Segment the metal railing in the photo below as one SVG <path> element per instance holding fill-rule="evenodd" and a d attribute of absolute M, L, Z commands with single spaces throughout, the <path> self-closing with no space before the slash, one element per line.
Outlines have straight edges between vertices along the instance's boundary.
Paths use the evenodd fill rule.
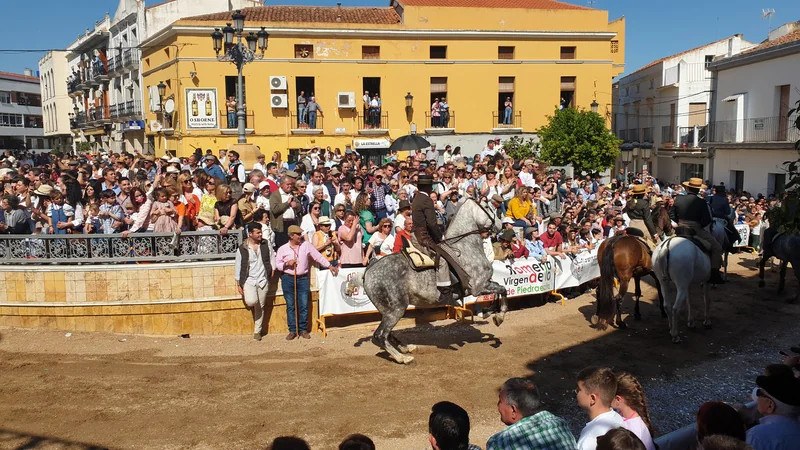
<path fill-rule="evenodd" d="M 238 129 L 238 116 L 234 117 L 233 123 L 229 123 L 226 110 L 220 110 L 220 117 L 222 120 L 221 124 L 221 128 L 228 129 Z M 247 110 L 245 117 L 245 128 L 253 128 L 254 124 L 254 114 L 253 110 Z M 318 119 L 318 121 L 318 127 L 320 124 Z"/>
<path fill-rule="evenodd" d="M 440 116 L 436 117 L 432 117 L 430 111 L 425 112 L 427 128 L 455 128 L 456 115 L 454 110 L 448 109 L 447 113 L 443 117 L 440 111 Z"/>
<path fill-rule="evenodd" d="M 674 129 L 669 125 L 665 125 L 661 127 L 661 144 L 668 144 L 666 143 L 674 144 L 675 140 Z"/>
<path fill-rule="evenodd" d="M 117 57 L 113 57 L 109 59 L 108 60 L 108 73 L 114 73 L 119 70 L 120 70 L 122 66 L 122 62 L 120 57 L 118 55 Z"/>
<path fill-rule="evenodd" d="M 121 112 L 121 115 L 130 116 L 136 116 L 141 115 L 142 112 L 140 102 L 137 100 L 129 100 L 124 103 L 124 112 Z"/>
<path fill-rule="evenodd" d="M 365 117 L 364 114 L 359 114 L 359 129 L 389 129 L 388 112 L 384 112 L 380 110 L 376 110 L 374 111 L 369 111 Z"/>
<path fill-rule="evenodd" d="M 314 129 L 319 130 L 323 129 L 323 117 L 317 112 L 315 127 L 312 127 L 309 120 L 309 116 L 308 112 L 305 112 L 302 118 L 296 113 L 291 113 L 292 129 Z"/>
<path fill-rule="evenodd" d="M 510 123 L 505 123 L 505 113 L 503 112 L 493 111 L 493 128 L 522 128 L 522 111 L 515 111 L 511 114 Z"/>
<path fill-rule="evenodd" d="M 62 235 L 0 235 L 0 264 L 25 264 L 29 265 L 54 263 L 65 264 L 126 264 L 140 262 L 159 262 L 231 259 L 242 242 L 244 234 L 239 231 L 232 231 L 223 236 L 217 231 L 197 231 L 178 234 L 168 233 L 132 233 L 125 237 L 120 234 Z"/>
<path fill-rule="evenodd" d="M 777 116 L 773 117 L 720 121 L 709 124 L 710 131 L 709 136 L 711 142 L 730 143 L 753 143 L 776 142 L 794 142 L 800 139 L 800 130 L 794 127 L 796 117 Z"/>
<path fill-rule="evenodd" d="M 643 127 L 645 128 L 641 128 L 641 132 L 642 141 L 640 142 L 647 142 L 652 143 L 653 141 L 653 127 Z"/>
<path fill-rule="evenodd" d="M 662 86 L 668 86 L 679 83 L 680 71 L 680 66 L 676 66 L 665 69 L 663 79 Z"/>
<path fill-rule="evenodd" d="M 124 111 L 124 104 L 111 104 L 109 108 L 110 115 L 112 118 L 116 118 L 122 115 L 120 110 Z"/>
<path fill-rule="evenodd" d="M 124 50 L 122 56 L 123 60 L 122 63 L 123 67 L 127 67 L 134 68 L 138 67 L 140 58 L 140 54 L 138 49 L 129 48 Z"/>
<path fill-rule="evenodd" d="M 692 127 L 678 127 L 679 146 L 683 147 L 694 148 L 699 148 L 701 144 L 707 141 L 707 126 L 694 126 Z M 695 135 L 695 127 L 697 131 Z"/>

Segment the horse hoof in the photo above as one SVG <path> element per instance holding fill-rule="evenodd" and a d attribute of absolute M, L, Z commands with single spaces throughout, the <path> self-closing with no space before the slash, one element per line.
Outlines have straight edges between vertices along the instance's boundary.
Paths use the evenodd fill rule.
<path fill-rule="evenodd" d="M 413 362 L 414 361 L 414 357 L 405 355 L 401 355 L 401 357 L 397 362 L 401 364 L 407 365 Z"/>
<path fill-rule="evenodd" d="M 682 340 L 681 340 L 680 336 L 676 336 L 672 337 L 672 342 L 675 344 L 680 344 Z"/>
<path fill-rule="evenodd" d="M 498 314 L 494 314 L 496 315 L 492 316 L 494 324 L 499 327 L 503 322 L 504 320 L 505 319 Z"/>
<path fill-rule="evenodd" d="M 590 320 L 590 322 L 593 326 L 597 326 L 600 322 L 600 320 L 598 316 L 597 315 L 593 315 Z"/>
<path fill-rule="evenodd" d="M 758 287 L 761 288 L 765 287 L 765 281 L 761 280 L 760 282 L 759 280 Z"/>
<path fill-rule="evenodd" d="M 408 353 L 413 353 L 417 351 L 417 346 L 413 344 L 408 344 L 406 347 L 406 349 Z"/>

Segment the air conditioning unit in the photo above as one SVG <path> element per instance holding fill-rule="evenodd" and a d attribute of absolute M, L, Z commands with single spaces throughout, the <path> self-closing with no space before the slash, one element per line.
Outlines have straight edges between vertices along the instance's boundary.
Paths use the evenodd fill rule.
<path fill-rule="evenodd" d="M 288 98 L 287 94 L 271 94 L 271 102 L 272 108 L 288 108 Z"/>
<path fill-rule="evenodd" d="M 339 92 L 337 96 L 337 100 L 338 108 L 355 108 L 356 106 L 355 100 L 356 100 L 354 92 Z"/>
<path fill-rule="evenodd" d="M 287 90 L 287 82 L 285 76 L 270 76 L 269 79 L 270 86 L 272 90 Z"/>

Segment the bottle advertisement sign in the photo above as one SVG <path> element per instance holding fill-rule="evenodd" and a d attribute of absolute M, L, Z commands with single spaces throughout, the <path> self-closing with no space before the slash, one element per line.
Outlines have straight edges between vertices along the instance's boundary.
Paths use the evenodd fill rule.
<path fill-rule="evenodd" d="M 217 93 L 215 88 L 211 89 L 185 89 L 187 120 L 187 129 L 213 129 L 218 128 L 217 109 Z"/>

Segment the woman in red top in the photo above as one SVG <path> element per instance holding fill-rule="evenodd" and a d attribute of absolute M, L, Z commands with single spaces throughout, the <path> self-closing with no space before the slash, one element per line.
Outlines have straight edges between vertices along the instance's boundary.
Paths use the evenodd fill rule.
<path fill-rule="evenodd" d="M 196 230 L 196 219 L 200 206 L 200 201 L 197 196 L 193 192 L 193 184 L 192 176 L 187 174 L 181 174 L 179 177 L 179 183 L 182 193 L 182 203 L 185 207 L 184 216 L 181 229 L 184 231 Z"/>

